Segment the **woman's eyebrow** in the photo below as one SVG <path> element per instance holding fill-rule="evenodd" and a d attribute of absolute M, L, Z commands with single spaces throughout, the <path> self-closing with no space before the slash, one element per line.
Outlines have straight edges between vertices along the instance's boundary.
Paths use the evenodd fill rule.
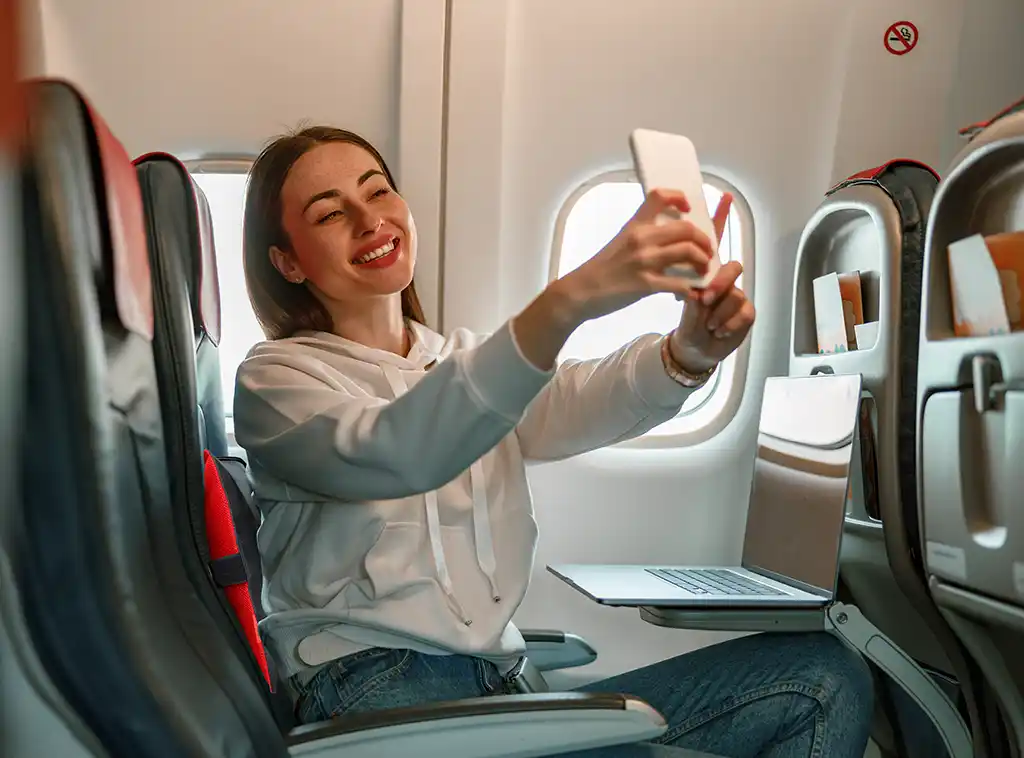
<path fill-rule="evenodd" d="M 323 199 L 336 198 L 341 198 L 341 192 L 336 189 L 330 189 L 315 194 L 307 201 L 303 208 L 303 214 L 315 203 Z"/>

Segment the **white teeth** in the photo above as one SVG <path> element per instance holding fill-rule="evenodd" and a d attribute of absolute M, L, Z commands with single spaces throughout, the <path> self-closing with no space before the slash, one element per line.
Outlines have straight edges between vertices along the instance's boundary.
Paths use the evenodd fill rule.
<path fill-rule="evenodd" d="M 393 251 L 395 246 L 395 240 L 392 240 L 384 245 L 357 259 L 355 263 L 360 264 L 367 263 L 371 261 L 384 256 Z"/>

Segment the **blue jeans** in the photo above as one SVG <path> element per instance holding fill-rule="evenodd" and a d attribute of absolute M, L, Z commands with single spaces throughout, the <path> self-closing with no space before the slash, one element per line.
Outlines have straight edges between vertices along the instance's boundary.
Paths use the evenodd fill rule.
<path fill-rule="evenodd" d="M 644 700 L 660 712 L 669 724 L 666 732 L 652 743 L 600 748 L 571 754 L 580 758 L 602 758 L 626 756 L 672 758 L 681 754 L 680 748 L 703 751 L 727 758 L 862 758 L 867 744 L 874 703 L 872 678 L 865 661 L 829 634 L 769 634 L 742 637 L 584 686 L 580 691 L 628 693 Z M 301 723 L 311 723 L 344 714 L 507 693 L 503 677 L 493 664 L 468 656 L 431 656 L 407 651 L 375 648 L 349 656 L 324 667 L 300 692 L 296 710 Z"/>

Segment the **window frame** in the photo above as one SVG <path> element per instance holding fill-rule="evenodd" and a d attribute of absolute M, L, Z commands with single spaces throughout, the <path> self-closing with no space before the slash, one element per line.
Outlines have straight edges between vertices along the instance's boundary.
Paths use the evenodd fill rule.
<path fill-rule="evenodd" d="M 207 157 L 183 160 L 183 164 L 190 174 L 248 174 L 257 156 L 226 156 L 212 155 Z"/>
<path fill-rule="evenodd" d="M 693 424 L 677 432 L 659 433 L 653 431 L 636 438 L 613 444 L 611 448 L 628 449 L 662 449 L 688 447 L 708 441 L 726 428 L 735 417 L 742 401 L 748 375 L 751 335 L 722 363 L 712 380 L 716 383 L 705 398 L 696 406 L 667 423 L 678 423 L 680 419 L 693 419 Z M 739 245 L 730 247 L 731 260 L 737 260 L 743 265 L 743 286 L 748 298 L 754 302 L 755 256 L 755 231 L 752 211 L 742 192 L 730 182 L 712 173 L 702 172 L 703 183 L 721 192 L 730 192 L 734 198 L 731 214 L 735 214 L 739 227 Z M 640 183 L 636 173 L 633 169 L 613 169 L 590 177 L 573 189 L 565 198 L 556 217 L 548 267 L 548 281 L 554 281 L 558 276 L 565 231 L 569 217 L 579 200 L 595 187 L 610 183 Z"/>

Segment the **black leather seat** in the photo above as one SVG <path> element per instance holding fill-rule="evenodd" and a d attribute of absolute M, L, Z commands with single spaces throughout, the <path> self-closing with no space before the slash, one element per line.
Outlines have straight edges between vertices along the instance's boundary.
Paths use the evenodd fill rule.
<path fill-rule="evenodd" d="M 268 715 L 263 694 L 247 680 L 247 661 L 230 648 L 230 638 L 206 604 L 218 602 L 203 574 L 186 571 L 188 555 L 199 561 L 188 530 L 189 518 L 176 503 L 183 483 L 168 475 L 162 408 L 153 354 L 153 298 L 144 215 L 136 173 L 123 148 L 70 84 L 44 82 L 36 84 L 26 211 L 40 252 L 30 258 L 30 402 L 35 412 L 25 434 L 26 540 L 17 564 L 30 623 L 51 675 L 107 748 L 116 755 L 167 756 L 283 755 L 286 749 L 281 731 Z"/>
<path fill-rule="evenodd" d="M 0 1 L 0 123 L 0 271 L 0 321 L 4 326 L 4 348 L 0 368 L 0 447 L 5 453 L 0 459 L 0 754 L 7 758 L 52 755 L 80 758 L 103 755 L 102 748 L 63 698 L 44 669 L 26 623 L 21 594 L 15 579 L 12 557 L 23 541 L 21 499 L 18 479 L 21 424 L 30 410 L 26 408 L 26 309 L 29 299 L 24 272 L 30 249 L 26 244 L 19 200 L 19 160 L 25 120 L 23 93 L 16 79 L 18 41 L 17 26 L 10 17 L 14 3 Z"/>
<path fill-rule="evenodd" d="M 150 338 L 152 322 L 144 230 L 137 184 L 126 154 L 96 113 L 69 85 L 55 82 L 32 83 L 27 159 L 24 166 L 22 202 L 26 243 L 33 251 L 26 259 L 28 343 L 28 385 L 26 405 L 33 409 L 22 433 L 22 535 L 12 561 L 30 633 L 48 676 L 111 754 L 177 757 L 188 754 L 202 730 L 171 729 L 160 697 L 193 673 L 178 626 L 163 601 L 162 578 L 147 534 L 152 505 L 166 496 L 166 483 L 139 476 L 160 435 L 159 409 L 153 396 Z"/>

